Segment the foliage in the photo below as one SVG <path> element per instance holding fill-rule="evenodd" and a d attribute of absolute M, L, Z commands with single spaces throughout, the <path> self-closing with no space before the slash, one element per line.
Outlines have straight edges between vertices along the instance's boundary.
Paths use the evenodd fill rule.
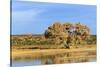
<path fill-rule="evenodd" d="M 50 39 L 54 39 L 57 41 L 54 43 L 59 44 L 56 42 L 60 42 L 58 43 L 62 42 L 63 45 L 65 45 L 65 47 L 68 47 L 73 44 L 76 45 L 81 44 L 83 40 L 84 40 L 84 41 L 88 39 L 90 35 L 90 31 L 88 27 L 85 25 L 78 23 L 74 24 L 68 23 L 61 24 L 58 22 L 56 23 L 55 23 L 51 26 L 49 26 L 47 30 L 46 29 L 44 36 L 45 34 L 45 38 Z"/>
<path fill-rule="evenodd" d="M 52 45 L 56 45 L 64 47 L 63 46 L 66 48 L 69 48 L 71 46 L 75 46 L 89 44 L 96 44 L 96 35 L 90 35 L 90 31 L 88 27 L 85 25 L 79 23 L 73 24 L 67 22 L 63 24 L 62 24 L 58 22 L 56 23 L 55 23 L 47 28 L 47 30 L 45 30 L 44 35 L 34 35 L 30 34 L 26 35 L 12 35 L 11 38 L 11 44 L 14 45 L 50 45 L 48 46 Z"/>

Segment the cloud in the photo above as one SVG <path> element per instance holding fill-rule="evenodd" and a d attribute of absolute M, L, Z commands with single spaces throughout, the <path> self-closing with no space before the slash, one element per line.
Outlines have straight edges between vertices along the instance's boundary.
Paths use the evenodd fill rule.
<path fill-rule="evenodd" d="M 30 21 L 30 19 L 35 20 L 38 15 L 43 12 L 45 11 L 43 10 L 28 10 L 24 11 L 13 11 L 12 14 L 12 21 L 17 21 L 15 22 L 22 24 L 20 23 L 24 23 L 25 24 L 26 21 Z M 24 21 L 25 21 L 25 22 L 24 22 Z"/>
<path fill-rule="evenodd" d="M 26 10 L 26 11 L 14 11 L 12 12 L 12 33 L 18 33 L 20 31 L 20 33 L 26 33 L 27 31 L 29 32 L 29 31 L 31 32 L 31 30 L 28 29 L 28 28 L 30 28 L 34 26 L 34 23 L 37 23 L 33 21 L 37 20 L 39 14 L 45 11 L 44 10 L 33 10 L 33 9 L 32 10 Z M 32 26 L 31 26 L 32 25 Z M 28 30 L 27 29 L 28 29 Z"/>

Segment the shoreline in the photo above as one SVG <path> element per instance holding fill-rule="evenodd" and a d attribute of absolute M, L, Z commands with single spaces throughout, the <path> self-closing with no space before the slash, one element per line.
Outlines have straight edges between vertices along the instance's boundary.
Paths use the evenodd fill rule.
<path fill-rule="evenodd" d="M 28 58 L 26 59 L 30 58 L 31 59 L 45 57 L 50 57 L 48 56 L 54 57 L 60 55 L 58 56 L 63 56 L 65 54 L 69 54 L 67 53 L 73 54 L 70 56 L 74 57 L 76 55 L 77 56 L 81 55 L 79 56 L 83 56 L 89 52 L 91 53 L 89 54 L 92 54 L 96 56 L 96 45 L 94 45 L 90 47 L 85 47 L 87 46 L 79 48 L 63 49 L 12 49 L 12 53 L 11 57 L 12 55 L 12 60 L 21 59 L 23 59 Z M 82 52 L 83 52 L 83 53 L 82 54 Z"/>

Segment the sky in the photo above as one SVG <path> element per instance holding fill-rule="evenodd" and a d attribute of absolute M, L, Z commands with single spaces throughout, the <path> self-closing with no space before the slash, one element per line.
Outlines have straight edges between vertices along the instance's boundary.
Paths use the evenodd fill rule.
<path fill-rule="evenodd" d="M 25 34 L 29 33 L 36 34 L 43 34 L 44 32 L 48 27 L 49 26 L 56 22 L 59 22 L 64 23 L 69 22 L 75 24 L 73 23 L 81 22 L 83 24 L 87 25 L 90 29 L 91 34 L 96 34 L 96 6 L 94 5 L 85 5 L 73 4 L 69 4 L 55 3 L 51 3 L 37 2 L 19 1 L 13 0 L 12 3 L 12 25 L 11 23 L 12 27 L 12 33 L 10 34 Z"/>

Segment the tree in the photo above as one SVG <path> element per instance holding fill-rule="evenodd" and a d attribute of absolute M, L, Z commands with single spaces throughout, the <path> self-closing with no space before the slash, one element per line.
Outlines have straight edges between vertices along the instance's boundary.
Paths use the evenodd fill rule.
<path fill-rule="evenodd" d="M 47 39 L 51 39 L 56 40 L 55 43 L 56 44 L 60 44 L 58 43 L 62 44 L 61 43 L 67 48 L 71 47 L 69 46 L 73 44 L 76 45 L 81 44 L 81 41 L 87 39 L 89 35 L 89 31 L 90 32 L 88 27 L 85 25 L 78 23 L 74 24 L 68 23 L 61 24 L 58 22 L 56 23 L 55 23 L 51 26 L 47 27 L 49 28 L 45 31 L 45 34 L 44 34 Z"/>

